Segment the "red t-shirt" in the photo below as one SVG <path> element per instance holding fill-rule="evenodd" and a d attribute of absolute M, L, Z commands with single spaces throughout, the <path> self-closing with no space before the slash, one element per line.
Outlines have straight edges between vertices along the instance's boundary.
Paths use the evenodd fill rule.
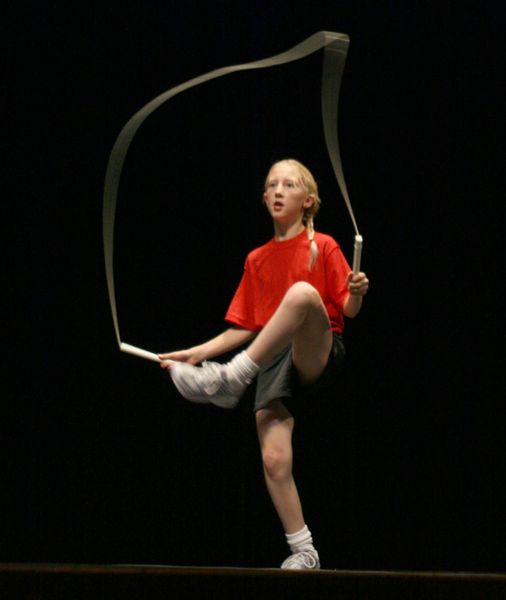
<path fill-rule="evenodd" d="M 277 241 L 273 239 L 266 244 L 250 252 L 247 257 L 242 278 L 226 314 L 226 321 L 237 326 L 254 331 L 260 330 L 268 321 L 276 310 L 288 289 L 297 281 L 306 281 L 317 289 L 327 310 L 333 331 L 341 333 L 344 327 L 343 312 L 343 304 L 348 294 L 345 278 L 351 270 L 337 242 L 330 236 L 317 232 L 314 237 L 319 249 L 317 262 L 309 272 L 309 242 L 306 229 L 294 238 L 284 241 Z"/>

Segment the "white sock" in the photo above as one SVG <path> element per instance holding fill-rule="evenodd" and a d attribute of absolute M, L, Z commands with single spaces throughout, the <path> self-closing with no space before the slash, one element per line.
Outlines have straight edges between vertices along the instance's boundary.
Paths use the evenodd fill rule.
<path fill-rule="evenodd" d="M 311 533 L 305 524 L 304 527 L 299 531 L 292 534 L 285 534 L 286 538 L 292 554 L 303 551 L 311 550 L 315 550 Z"/>
<path fill-rule="evenodd" d="M 249 384 L 259 371 L 260 367 L 250 358 L 245 350 L 238 354 L 226 365 L 229 373 L 233 379 Z"/>

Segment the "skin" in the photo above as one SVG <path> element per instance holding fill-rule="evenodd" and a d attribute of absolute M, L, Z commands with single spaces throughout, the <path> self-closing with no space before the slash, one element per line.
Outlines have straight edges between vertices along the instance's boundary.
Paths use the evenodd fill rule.
<path fill-rule="evenodd" d="M 258 333 L 235 327 L 231 327 L 209 341 L 185 350 L 160 355 L 162 368 L 170 370 L 170 364 L 162 362 L 168 359 L 196 364 L 229 351 L 250 342 L 246 350 L 250 358 L 260 366 L 275 356 L 287 346 L 292 343 L 294 365 L 303 383 L 310 384 L 318 379 L 326 366 L 332 345 L 332 334 L 326 309 L 316 289 L 306 282 L 297 282 L 287 292 L 280 305 L 264 328 Z M 256 412 L 256 425 L 262 456 L 265 481 L 273 503 L 286 533 L 294 533 L 305 527 L 302 507 L 292 473 L 292 435 L 294 427 L 294 419 L 281 401 L 277 400 Z M 273 165 L 267 177 L 263 199 L 273 221 L 275 239 L 279 241 L 290 240 L 304 230 L 303 219 L 304 211 L 315 203 L 315 196 L 307 191 L 301 180 L 297 166 L 286 161 L 282 161 Z M 364 273 L 350 273 L 345 278 L 349 293 L 344 303 L 343 310 L 345 317 L 353 318 L 360 312 L 363 296 L 368 292 L 369 282 Z"/>

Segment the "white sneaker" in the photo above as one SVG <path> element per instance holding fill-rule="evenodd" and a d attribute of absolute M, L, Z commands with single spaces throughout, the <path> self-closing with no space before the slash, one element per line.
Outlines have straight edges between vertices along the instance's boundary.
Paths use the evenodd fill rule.
<path fill-rule="evenodd" d="M 281 569 L 320 569 L 320 563 L 318 553 L 314 548 L 309 550 L 306 550 L 295 553 L 288 557 L 281 565 Z"/>
<path fill-rule="evenodd" d="M 241 381 L 230 378 L 225 365 L 214 362 L 204 362 L 200 368 L 187 363 L 175 362 L 171 367 L 169 372 L 176 387 L 182 396 L 188 400 L 198 403 L 211 403 L 223 408 L 234 408 L 251 380 Z"/>

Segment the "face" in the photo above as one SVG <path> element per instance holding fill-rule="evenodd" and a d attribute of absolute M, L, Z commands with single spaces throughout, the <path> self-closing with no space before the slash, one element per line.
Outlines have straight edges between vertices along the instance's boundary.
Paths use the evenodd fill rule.
<path fill-rule="evenodd" d="M 301 222 L 305 209 L 311 207 L 315 200 L 314 194 L 309 194 L 301 180 L 299 171 L 296 166 L 286 162 L 281 162 L 273 165 L 267 177 L 265 191 L 263 197 L 270 214 L 275 221 L 288 224 L 296 223 L 299 219 Z"/>

